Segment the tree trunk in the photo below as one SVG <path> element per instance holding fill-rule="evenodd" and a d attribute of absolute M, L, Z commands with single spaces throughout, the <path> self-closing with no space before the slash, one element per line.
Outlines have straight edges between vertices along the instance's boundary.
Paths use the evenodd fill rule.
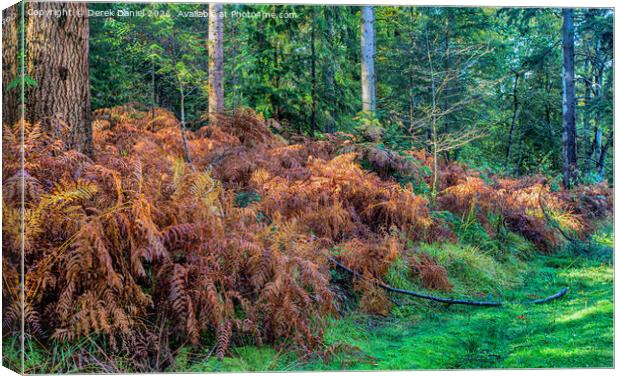
<path fill-rule="evenodd" d="M 584 92 L 584 98 L 583 121 L 583 128 L 584 132 L 583 145 L 583 153 L 584 157 L 583 170 L 584 173 L 588 173 L 590 170 L 590 157 L 591 159 L 590 150 L 591 145 L 590 126 L 590 110 L 588 106 L 591 100 L 591 79 L 590 75 L 585 77 Z M 586 68 L 585 70 L 587 73 L 589 64 L 586 59 Z"/>
<path fill-rule="evenodd" d="M 600 41 L 598 41 L 594 48 L 595 55 L 592 64 L 594 73 L 593 74 L 593 80 L 591 84 L 592 93 L 594 97 L 594 101 L 597 102 L 601 101 L 604 73 L 604 66 L 605 64 L 601 55 Z M 596 110 L 594 118 L 594 139 L 591 144 L 590 149 L 590 156 L 595 162 L 597 170 L 602 150 L 602 139 L 603 125 L 601 121 L 601 115 L 602 111 Z"/>
<path fill-rule="evenodd" d="M 362 13 L 361 38 L 361 55 L 362 53 L 361 66 L 362 94 L 362 111 L 374 113 L 376 109 L 376 80 L 374 67 L 375 47 L 375 35 L 374 24 L 375 18 L 373 6 L 362 6 Z"/>
<path fill-rule="evenodd" d="M 238 30 L 239 26 L 237 22 L 228 23 L 231 27 L 229 34 L 226 35 L 231 41 L 231 54 L 230 52 L 232 62 L 231 77 L 231 84 L 232 88 L 231 92 L 232 98 L 231 105 L 233 110 L 239 107 L 239 82 L 237 70 L 238 62 L 239 51 Z"/>
<path fill-rule="evenodd" d="M 316 12 L 314 7 L 313 9 L 311 21 L 311 61 L 311 95 L 312 99 L 311 106 L 311 136 L 314 136 L 314 134 L 317 129 L 317 86 L 316 63 L 316 32 L 315 27 Z"/>
<path fill-rule="evenodd" d="M 432 148 L 433 162 L 433 174 L 431 192 L 431 206 L 433 207 L 436 202 L 438 179 L 438 143 L 437 120 L 437 100 L 435 80 L 435 76 L 428 35 L 428 30 L 426 30 L 426 44 L 431 82 L 431 97 L 432 101 L 431 114 Z"/>
<path fill-rule="evenodd" d="M 29 16 L 26 33 L 27 39 L 27 74 L 35 80 L 37 85 L 26 89 L 26 119 L 33 122 L 55 114 L 61 117 L 71 126 L 71 134 L 68 140 L 64 140 L 68 146 L 88 155 L 92 155 L 91 101 L 89 71 L 89 30 L 88 7 L 86 3 L 62 3 L 28 2 L 27 7 L 39 14 L 52 13 L 52 15 Z"/>
<path fill-rule="evenodd" d="M 210 123 L 214 122 L 219 114 L 223 113 L 224 109 L 223 75 L 224 75 L 223 54 L 223 19 L 220 15 L 223 10 L 223 5 L 220 3 L 211 3 L 209 6 L 209 25 L 208 42 L 209 64 L 209 101 L 208 106 Z"/>
<path fill-rule="evenodd" d="M 155 114 L 156 100 L 156 96 L 155 75 L 155 66 L 154 59 L 151 59 L 151 111 L 151 115 L 153 118 Z"/>
<path fill-rule="evenodd" d="M 22 87 L 21 83 L 14 82 L 18 77 L 18 69 L 19 65 L 18 58 L 18 50 L 20 45 L 19 30 L 18 26 L 20 21 L 19 10 L 20 2 L 3 10 L 3 19 L 2 42 L 3 46 L 2 57 L 2 99 L 3 123 L 13 125 L 20 119 L 20 111 L 19 107 Z M 13 87 L 9 90 L 9 83 Z"/>
<path fill-rule="evenodd" d="M 574 61 L 574 30 L 573 21 L 574 13 L 573 9 L 564 8 L 562 11 L 563 17 L 562 35 L 563 45 L 563 66 L 563 97 L 562 101 L 563 119 L 563 131 L 562 135 L 563 147 L 563 185 L 568 190 L 575 181 L 577 172 L 576 133 L 575 100 Z"/>
<path fill-rule="evenodd" d="M 181 134 L 182 142 L 186 160 L 190 165 L 193 168 L 191 156 L 189 149 L 187 140 L 186 135 L 185 109 L 185 92 L 183 83 L 179 83 L 180 99 L 181 121 Z"/>
<path fill-rule="evenodd" d="M 583 117 L 583 156 L 584 160 L 583 165 L 583 173 L 586 174 L 590 172 L 592 163 L 591 162 L 591 132 L 590 134 L 591 127 L 590 106 L 593 90 L 593 77 L 595 73 L 594 65 L 592 59 L 589 46 L 585 46 L 584 73 L 584 94 Z M 591 8 L 585 11 L 585 23 L 592 23 L 594 15 Z"/>
<path fill-rule="evenodd" d="M 602 147 L 602 129 L 596 126 L 595 131 L 595 137 L 593 143 L 593 152 L 594 158 L 597 162 L 600 158 Z"/>
<path fill-rule="evenodd" d="M 508 136 L 507 148 L 504 165 L 504 168 L 507 168 L 510 161 L 511 154 L 512 150 L 512 146 L 513 136 L 520 110 L 518 98 L 518 83 L 520 76 L 518 72 L 515 72 L 515 75 L 513 87 L 513 114 L 512 118 L 511 125 Z"/>
<path fill-rule="evenodd" d="M 327 60 L 325 66 L 325 98 L 326 102 L 332 105 L 336 105 L 336 85 L 335 76 L 337 68 L 336 65 L 337 60 L 333 58 Z M 336 35 L 334 21 L 334 13 L 338 7 L 324 7 L 324 12 L 326 13 L 328 30 L 327 35 L 327 40 L 328 46 L 334 46 L 336 41 Z M 325 131 L 328 133 L 332 133 L 336 131 L 336 123 L 333 112 L 326 120 L 325 127 Z"/>
<path fill-rule="evenodd" d="M 605 169 L 604 171 L 606 155 L 609 149 L 613 142 L 613 132 L 611 132 L 608 137 L 606 143 L 601 147 L 599 155 L 597 161 L 597 172 L 598 176 L 601 181 L 605 180 Z"/>

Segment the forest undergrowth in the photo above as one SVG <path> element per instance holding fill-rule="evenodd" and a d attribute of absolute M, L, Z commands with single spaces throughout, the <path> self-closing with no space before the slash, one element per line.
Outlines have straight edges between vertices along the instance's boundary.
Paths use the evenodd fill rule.
<path fill-rule="evenodd" d="M 186 131 L 186 151 L 179 122 L 169 111 L 131 105 L 95 111 L 93 125 L 94 157 L 83 155 L 62 144 L 71 127 L 54 117 L 24 127 L 25 167 L 20 167 L 18 126 L 3 126 L 3 313 L 5 356 L 20 325 L 22 307 L 26 318 L 26 372 L 177 370 L 180 357 L 196 352 L 220 361 L 246 349 L 261 348 L 276 353 L 294 354 L 304 364 L 329 364 L 334 358 L 359 351 L 355 344 L 333 340 L 334 321 L 356 312 L 371 317 L 396 317 L 404 311 L 432 315 L 433 309 L 386 293 L 376 282 L 381 281 L 397 287 L 424 289 L 441 296 L 518 299 L 534 254 L 548 257 L 570 244 L 577 255 L 585 252 L 598 223 L 613 214 L 613 190 L 603 184 L 579 186 L 569 191 L 555 189 L 545 176 L 510 178 L 479 172 L 464 165 L 442 159 L 438 161 L 437 194 L 428 194 L 434 162 L 427 150 L 389 150 L 363 130 L 355 134 L 335 133 L 318 140 L 287 134 L 275 123 L 265 121 L 250 110 L 240 110 L 196 131 Z M 24 194 L 25 306 L 20 306 L 19 283 L 22 182 Z M 359 273 L 353 278 L 334 269 L 333 258 Z"/>

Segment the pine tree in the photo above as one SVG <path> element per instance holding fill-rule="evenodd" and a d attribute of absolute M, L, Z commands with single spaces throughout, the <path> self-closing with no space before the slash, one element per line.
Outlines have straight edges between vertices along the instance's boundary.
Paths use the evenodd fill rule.
<path fill-rule="evenodd" d="M 34 122 L 49 116 L 61 116 L 72 128 L 70 139 L 66 142 L 69 146 L 88 155 L 92 154 L 91 103 L 89 71 L 89 27 L 88 8 L 86 3 L 57 3 L 34 2 L 26 4 L 34 16 L 29 16 L 26 33 L 27 39 L 27 74 L 35 80 L 37 84 L 26 89 L 26 117 L 29 121 Z"/>

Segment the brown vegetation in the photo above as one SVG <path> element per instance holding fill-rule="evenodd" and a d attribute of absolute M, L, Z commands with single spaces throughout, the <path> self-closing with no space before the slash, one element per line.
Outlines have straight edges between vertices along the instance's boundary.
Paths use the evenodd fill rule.
<path fill-rule="evenodd" d="M 21 188 L 24 183 L 24 244 L 26 268 L 26 311 L 29 335 L 45 340 L 70 341 L 86 336 L 103 336 L 112 351 L 127 355 L 144 368 L 162 369 L 171 359 L 174 348 L 185 343 L 213 345 L 218 357 L 224 357 L 230 345 L 249 341 L 291 347 L 309 353 L 321 345 L 323 317 L 336 312 L 337 300 L 330 283 L 330 254 L 366 277 L 355 280 L 354 289 L 361 294 L 360 305 L 369 312 L 388 314 L 390 302 L 384 292 L 372 281 L 382 277 L 397 257 L 409 257 L 410 268 L 428 289 L 451 290 L 447 272 L 430 258 L 407 249 L 405 239 L 430 242 L 453 237 L 448 224 L 432 219 L 427 201 L 390 178 L 363 170 L 357 161 L 361 153 L 347 152 L 348 137 L 289 145 L 270 131 L 269 126 L 251 111 L 240 111 L 233 117 L 220 117 L 216 125 L 186 133 L 193 164 L 185 163 L 179 123 L 168 111 L 141 112 L 130 105 L 94 112 L 94 159 L 66 147 L 62 140 L 70 127 L 54 117 L 24 127 L 25 167 L 20 169 L 18 127 L 4 126 L 3 215 L 4 325 L 14 329 L 19 322 L 18 269 L 21 240 L 20 207 Z M 473 215 L 493 234 L 487 215 L 492 212 L 502 216 L 508 229 L 520 233 L 548 252 L 559 240 L 541 212 L 537 196 L 542 192 L 548 209 L 568 214 L 564 223 L 580 234 L 588 232 L 585 220 L 605 215 L 611 210 L 611 191 L 604 187 L 580 188 L 572 192 L 552 193 L 542 179 L 484 181 L 478 174 L 457 164 L 441 165 L 439 208 L 465 218 Z M 239 205 L 236 199 L 240 192 L 253 192 L 261 199 Z M 422 151 L 412 153 L 422 165 L 433 161 Z"/>

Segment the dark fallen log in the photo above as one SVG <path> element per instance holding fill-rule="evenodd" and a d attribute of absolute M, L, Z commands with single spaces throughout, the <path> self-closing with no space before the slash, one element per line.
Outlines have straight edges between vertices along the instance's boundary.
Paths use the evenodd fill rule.
<path fill-rule="evenodd" d="M 495 307 L 503 306 L 504 302 L 490 301 L 482 301 L 466 300 L 446 298 L 420 293 L 415 291 L 396 288 L 388 285 L 380 281 L 376 281 L 378 286 L 388 291 L 402 294 L 433 301 L 449 304 L 454 304 L 474 306 Z M 521 304 L 542 304 L 559 298 L 565 295 L 569 290 L 568 288 L 564 288 L 555 294 L 544 298 L 522 302 Z M 339 268 L 357 277 L 362 277 L 362 275 L 356 271 L 344 265 L 334 258 L 329 257 L 329 260 Z"/>
<path fill-rule="evenodd" d="M 559 298 L 567 294 L 570 288 L 566 287 L 565 287 L 557 293 L 547 297 L 539 299 L 531 300 L 524 302 L 524 304 L 540 304 L 548 302 Z"/>

